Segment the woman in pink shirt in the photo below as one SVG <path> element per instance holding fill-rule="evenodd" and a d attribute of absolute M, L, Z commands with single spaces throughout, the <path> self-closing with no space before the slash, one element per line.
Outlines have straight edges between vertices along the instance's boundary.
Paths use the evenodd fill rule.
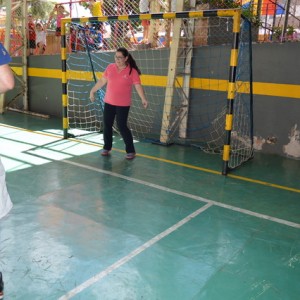
<path fill-rule="evenodd" d="M 135 151 L 132 134 L 127 125 L 128 116 L 131 104 L 132 88 L 133 85 L 142 101 L 142 105 L 147 109 L 148 103 L 141 83 L 140 76 L 141 72 L 137 66 L 135 61 L 126 48 L 118 48 L 115 54 L 115 63 L 108 65 L 102 76 L 91 90 L 90 93 L 90 98 L 93 103 L 95 99 L 95 92 L 107 84 L 106 94 L 104 100 L 104 145 L 102 153 L 103 156 L 109 156 L 112 147 L 113 137 L 113 125 L 115 118 L 126 147 L 126 159 L 133 159 L 135 156 Z"/>

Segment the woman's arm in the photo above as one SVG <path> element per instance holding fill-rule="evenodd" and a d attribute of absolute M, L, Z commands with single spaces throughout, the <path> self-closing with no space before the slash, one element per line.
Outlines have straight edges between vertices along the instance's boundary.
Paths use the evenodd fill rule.
<path fill-rule="evenodd" d="M 104 86 L 106 85 L 107 81 L 108 80 L 104 77 L 103 77 L 98 80 L 98 81 L 91 90 L 90 93 L 90 99 L 93 103 L 95 100 L 95 95 L 94 95 L 96 91 L 100 89 Z"/>
<path fill-rule="evenodd" d="M 57 12 L 56 4 L 53 10 L 52 10 L 49 16 L 49 17 L 46 27 L 48 28 L 52 19 L 53 19 Z"/>
<path fill-rule="evenodd" d="M 144 90 L 141 84 L 136 84 L 134 85 L 137 92 L 142 101 L 142 103 L 145 109 L 146 107 L 147 109 L 148 103 L 148 102 L 145 95 Z"/>
<path fill-rule="evenodd" d="M 67 11 L 65 9 L 63 15 L 64 13 L 64 17 L 66 17 L 70 16 L 70 13 Z"/>
<path fill-rule="evenodd" d="M 7 64 L 5 64 L 0 66 L 0 75 L 1 73 L 0 82 L 0 93 L 4 93 L 9 90 L 13 89 L 15 81 L 14 82 L 14 77 L 11 69 L 9 65 Z"/>

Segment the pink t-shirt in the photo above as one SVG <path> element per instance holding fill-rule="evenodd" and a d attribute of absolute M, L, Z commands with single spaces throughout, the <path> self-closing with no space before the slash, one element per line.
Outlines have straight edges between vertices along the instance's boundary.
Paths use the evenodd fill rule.
<path fill-rule="evenodd" d="M 61 27 L 61 19 L 65 17 L 63 14 L 59 14 L 61 15 L 57 15 L 56 22 L 57 20 L 57 24 L 56 27 L 59 28 Z"/>
<path fill-rule="evenodd" d="M 107 80 L 107 87 L 105 97 L 103 101 L 109 104 L 117 106 L 131 106 L 132 86 L 141 83 L 140 77 L 136 69 L 132 69 L 130 76 L 129 74 L 130 70 L 129 66 L 119 72 L 116 64 L 109 64 L 105 71 L 103 75 Z"/>

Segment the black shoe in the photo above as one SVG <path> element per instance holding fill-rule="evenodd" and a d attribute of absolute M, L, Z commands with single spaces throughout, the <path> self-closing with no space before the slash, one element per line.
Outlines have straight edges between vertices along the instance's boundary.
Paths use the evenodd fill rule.
<path fill-rule="evenodd" d="M 0 271 L 0 299 L 3 299 L 4 296 L 3 292 L 4 288 L 4 285 L 2 277 L 2 273 Z"/>

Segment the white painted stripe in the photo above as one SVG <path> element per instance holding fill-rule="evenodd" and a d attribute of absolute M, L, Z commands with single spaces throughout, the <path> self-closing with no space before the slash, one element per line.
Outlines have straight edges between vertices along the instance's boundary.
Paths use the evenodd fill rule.
<path fill-rule="evenodd" d="M 189 215 L 174 225 L 170 227 L 166 230 L 157 235 L 142 245 L 131 252 L 126 256 L 122 258 L 107 268 L 103 271 L 97 274 L 86 281 L 58 299 L 59 300 L 65 300 L 70 299 L 85 289 L 97 282 L 135 257 L 165 237 L 169 235 L 198 215 L 206 210 L 214 204 L 208 203 L 202 207 Z"/>
<path fill-rule="evenodd" d="M 210 207 L 214 205 L 248 215 L 282 224 L 288 226 L 298 228 L 300 229 L 300 224 L 281 219 L 258 213 L 219 202 L 210 200 L 202 197 L 179 191 L 162 186 L 126 176 L 94 167 L 70 161 L 63 160 L 62 162 L 79 167 L 100 173 L 112 176 L 136 183 L 140 184 L 160 190 L 178 195 L 199 201 L 208 203 L 174 225 L 148 241 L 136 249 L 101 272 L 97 274 L 58 299 L 59 300 L 65 300 L 70 299 L 78 294 L 82 291 L 100 280 L 123 265 L 142 252 L 173 232 Z"/>
<path fill-rule="evenodd" d="M 96 172 L 105 174 L 124 179 L 133 182 L 157 189 L 192 199 L 209 203 L 213 204 L 213 205 L 221 207 L 241 213 L 253 216 L 259 218 L 282 224 L 288 226 L 300 229 L 300 224 L 298 223 L 292 222 L 282 219 L 263 214 L 240 208 L 230 205 L 215 201 L 191 194 L 179 191 L 162 186 L 137 179 L 126 176 L 116 173 L 104 170 L 94 167 L 74 162 L 70 161 L 63 160 L 62 162 L 77 166 L 83 168 L 91 170 Z"/>

